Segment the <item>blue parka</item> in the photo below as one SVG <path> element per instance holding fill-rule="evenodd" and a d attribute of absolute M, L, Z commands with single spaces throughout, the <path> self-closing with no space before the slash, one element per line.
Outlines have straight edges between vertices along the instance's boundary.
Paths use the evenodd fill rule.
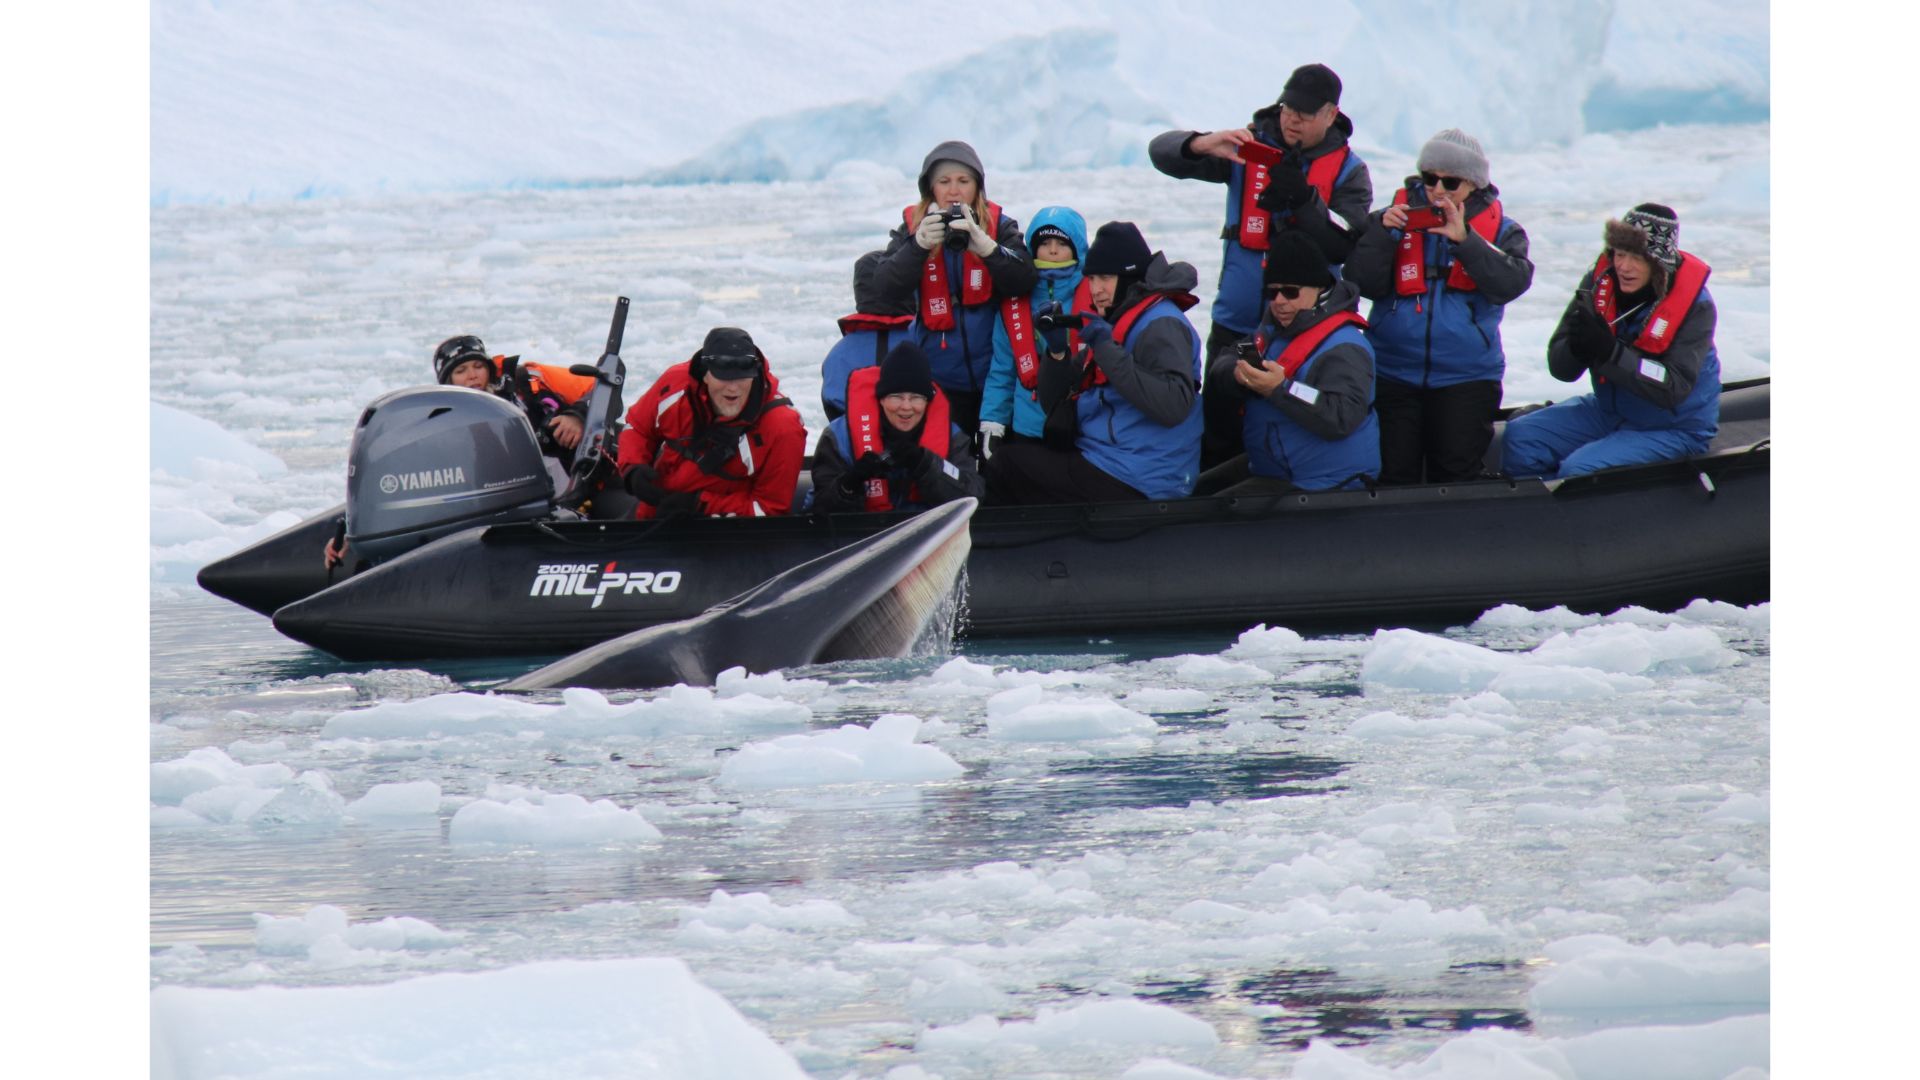
<path fill-rule="evenodd" d="M 1172 295 L 1188 295 L 1198 280 L 1193 267 L 1186 262 L 1169 263 L 1163 254 L 1154 253 L 1140 284 L 1112 308 L 1116 318 L 1150 294 L 1161 294 L 1133 323 L 1124 342 L 1102 335 L 1089 345 L 1095 362 L 1110 381 L 1083 392 L 1076 401 L 1078 428 L 1076 447 L 1086 461 L 1152 499 L 1180 498 L 1190 494 L 1198 476 L 1203 421 L 1198 387 L 1202 373 L 1201 340 Z"/>
<path fill-rule="evenodd" d="M 1249 393 L 1243 428 L 1250 472 L 1256 476 L 1279 478 L 1309 492 L 1362 486 L 1361 477 L 1377 477 L 1380 467 L 1378 419 L 1374 411 L 1374 348 L 1359 324 L 1342 325 L 1322 340 L 1291 378 L 1267 397 Z M 1298 335 L 1308 332 L 1338 312 L 1355 310 L 1358 298 L 1351 283 L 1338 283 L 1319 306 L 1296 317 L 1293 327 L 1283 328 L 1269 320 L 1261 329 L 1269 339 L 1262 357 L 1275 362 Z"/>
<path fill-rule="evenodd" d="M 995 319 L 993 338 L 993 358 L 985 386 L 980 415 L 981 422 L 999 422 L 1017 434 L 1040 439 L 1046 418 L 1034 392 L 1019 384 L 1013 352 L 1004 317 Z M 1056 301 L 1068 313 L 1074 310 L 1073 297 L 1081 282 L 1087 244 L 1085 220 L 1078 212 L 1063 206 L 1048 206 L 1036 213 L 1025 234 L 1030 253 L 1035 246 L 1035 234 L 1041 227 L 1052 226 L 1067 234 L 1078 259 L 1074 265 L 1055 269 L 1037 269 L 1039 280 L 1030 299 L 1035 314 Z"/>
<path fill-rule="evenodd" d="M 1361 295 L 1374 301 L 1367 317 L 1379 378 L 1424 389 L 1435 389 L 1473 381 L 1501 381 L 1506 369 L 1500 328 L 1506 306 L 1530 287 L 1533 271 L 1526 232 L 1510 217 L 1503 214 L 1492 244 L 1469 227 L 1465 241 L 1457 244 L 1434 229 L 1422 233 L 1426 274 L 1424 293 L 1404 297 L 1396 291 L 1398 249 L 1405 233 L 1382 224 L 1383 211 L 1371 217 L 1342 273 L 1359 287 Z M 1475 191 L 1464 208 L 1469 218 L 1479 215 L 1499 194 L 1492 186 Z M 1450 288 L 1448 278 L 1457 260 L 1473 280 L 1473 290 Z M 1418 178 L 1407 179 L 1410 203 L 1424 206 L 1428 196 Z"/>

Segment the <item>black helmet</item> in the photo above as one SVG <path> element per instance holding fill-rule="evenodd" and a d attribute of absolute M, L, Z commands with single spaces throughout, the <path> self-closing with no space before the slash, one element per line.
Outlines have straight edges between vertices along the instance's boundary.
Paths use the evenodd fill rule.
<path fill-rule="evenodd" d="M 443 341 L 434 351 L 433 362 L 437 381 L 441 384 L 448 384 L 455 368 L 467 360 L 479 359 L 487 362 L 490 370 L 489 383 L 497 373 L 493 373 L 491 359 L 481 339 L 474 335 L 459 335 Z"/>

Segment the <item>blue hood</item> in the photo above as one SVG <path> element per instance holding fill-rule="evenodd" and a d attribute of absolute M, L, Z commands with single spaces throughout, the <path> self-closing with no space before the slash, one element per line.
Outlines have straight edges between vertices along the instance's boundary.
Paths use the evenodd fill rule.
<path fill-rule="evenodd" d="M 1066 233 L 1073 245 L 1079 262 L 1083 268 L 1088 245 L 1085 220 L 1079 213 L 1066 206 L 1047 206 L 1038 211 L 1028 225 L 1025 236 L 1029 252 L 1035 248 L 1035 235 L 1041 227 L 1052 226 Z"/>

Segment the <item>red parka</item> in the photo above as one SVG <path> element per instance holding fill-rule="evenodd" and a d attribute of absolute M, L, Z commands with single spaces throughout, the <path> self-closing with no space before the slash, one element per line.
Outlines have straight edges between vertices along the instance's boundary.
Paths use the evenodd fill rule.
<path fill-rule="evenodd" d="M 778 394 L 778 382 L 761 353 L 761 371 L 741 415 L 728 421 L 716 417 L 703 381 L 692 373 L 693 360 L 674 365 L 626 412 L 626 427 L 618 441 L 618 468 L 623 477 L 635 464 L 648 463 L 657 471 L 659 485 L 667 490 L 700 492 L 700 512 L 706 516 L 775 516 L 789 513 L 805 452 L 805 431 L 796 409 Z M 639 520 L 653 517 L 656 508 L 642 501 L 634 514 Z"/>

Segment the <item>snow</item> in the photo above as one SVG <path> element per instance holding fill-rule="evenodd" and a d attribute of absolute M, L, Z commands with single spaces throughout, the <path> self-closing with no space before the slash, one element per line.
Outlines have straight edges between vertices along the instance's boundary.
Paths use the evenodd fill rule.
<path fill-rule="evenodd" d="M 733 1080 L 738 1077 L 801 1078 L 806 1075 L 791 1058 L 674 958 L 549 961 L 484 972 L 432 974 L 386 985 L 231 990 L 163 986 L 152 991 L 152 1076 L 157 1080 L 240 1075 L 267 1080 L 328 1077 L 514 1077 L 529 1080 L 608 1076 L 678 1080 Z"/>

